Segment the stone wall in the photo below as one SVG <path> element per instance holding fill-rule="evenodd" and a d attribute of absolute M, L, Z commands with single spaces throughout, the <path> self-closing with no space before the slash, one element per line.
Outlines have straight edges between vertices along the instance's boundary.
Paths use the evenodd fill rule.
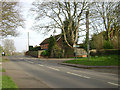
<path fill-rule="evenodd" d="M 41 50 L 37 51 L 28 51 L 27 50 L 26 55 L 35 57 L 40 58 L 41 56 L 40 57 L 41 53 L 45 50 Z"/>
<path fill-rule="evenodd" d="M 77 48 L 76 51 L 76 56 L 79 57 L 87 57 L 87 52 L 82 48 Z"/>

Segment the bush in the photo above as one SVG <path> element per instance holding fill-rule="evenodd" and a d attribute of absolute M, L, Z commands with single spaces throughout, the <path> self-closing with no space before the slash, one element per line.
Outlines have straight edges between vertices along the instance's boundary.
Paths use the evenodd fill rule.
<path fill-rule="evenodd" d="M 102 55 L 119 55 L 120 54 L 120 50 L 116 49 L 101 49 L 103 50 L 99 50 L 96 52 L 90 52 L 91 57 L 92 56 L 96 56 L 97 54 L 97 56 Z"/>
<path fill-rule="evenodd" d="M 32 51 L 36 51 L 41 50 L 41 47 L 39 46 L 35 47 L 34 47 Z"/>
<path fill-rule="evenodd" d="M 48 55 L 50 58 L 52 50 L 54 46 L 55 44 L 56 46 L 56 41 L 55 37 L 51 36 L 49 40 L 48 49 Z"/>
<path fill-rule="evenodd" d="M 57 44 L 55 45 L 54 46 L 51 51 L 51 55 L 49 56 L 53 57 L 58 58 L 62 57 L 62 50 Z"/>
<path fill-rule="evenodd" d="M 29 51 L 32 51 L 33 50 L 33 46 L 29 46 Z"/>
<path fill-rule="evenodd" d="M 48 56 L 48 50 L 46 50 L 42 52 L 41 55 L 42 56 Z"/>
<path fill-rule="evenodd" d="M 106 49 L 113 49 L 113 46 L 110 41 L 105 41 L 104 44 L 103 48 Z"/>

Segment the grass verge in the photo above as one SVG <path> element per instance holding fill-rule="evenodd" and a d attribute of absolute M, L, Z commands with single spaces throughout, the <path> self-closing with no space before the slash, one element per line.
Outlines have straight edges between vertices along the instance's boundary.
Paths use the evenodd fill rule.
<path fill-rule="evenodd" d="M 118 59 L 118 55 L 109 55 L 107 56 L 100 56 L 90 57 L 90 59 L 88 62 L 88 58 L 77 58 L 77 60 L 72 60 L 62 62 L 64 63 L 77 64 L 85 65 L 92 66 L 120 66 L 119 62 L 120 64 L 120 60 Z"/>
<path fill-rule="evenodd" d="M 6 62 L 10 60 L 6 57 L 2 57 L 2 62 Z"/>
<path fill-rule="evenodd" d="M 18 88 L 14 81 L 8 76 L 3 74 L 3 75 L 0 75 L 0 87 L 2 87 L 2 89 L 8 89 L 8 88 L 12 90 L 18 90 Z M 4 68 L 1 69 L 0 72 L 3 72 L 4 74 L 6 71 Z M 1 83 L 3 83 L 1 84 Z M 1 86 L 2 85 L 2 86 Z"/>
<path fill-rule="evenodd" d="M 3 76 L 2 77 L 2 86 L 3 90 L 5 88 L 19 88 L 17 86 L 9 76 L 5 75 Z"/>
<path fill-rule="evenodd" d="M 0 68 L 0 72 L 6 72 L 6 71 L 3 67 L 1 70 Z"/>

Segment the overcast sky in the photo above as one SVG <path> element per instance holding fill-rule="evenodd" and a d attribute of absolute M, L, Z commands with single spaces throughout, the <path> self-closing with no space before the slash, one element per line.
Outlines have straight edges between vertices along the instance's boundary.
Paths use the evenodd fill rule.
<path fill-rule="evenodd" d="M 30 42 L 29 44 L 35 46 L 37 45 L 38 46 L 44 39 L 49 37 L 52 33 L 52 32 L 45 36 L 45 35 L 41 33 L 31 29 L 31 26 L 32 28 L 34 22 L 34 18 L 32 14 L 30 13 L 30 9 L 32 5 L 32 2 L 35 0 L 20 0 L 23 2 L 20 2 L 21 8 L 21 12 L 23 16 L 24 19 L 25 17 L 25 25 L 24 23 L 25 27 L 23 28 L 19 28 L 16 30 L 20 32 L 20 35 L 16 37 L 14 37 L 8 36 L 7 39 L 13 39 L 15 44 L 16 50 L 18 52 L 26 51 L 28 50 L 28 35 L 27 37 L 29 31 L 29 36 L 30 36 L 29 40 Z M 83 39 L 82 37 L 79 41 L 80 44 L 83 40 Z M 58 34 L 61 32 L 57 30 L 59 32 L 55 33 Z"/>
<path fill-rule="evenodd" d="M 18 28 L 17 30 L 20 34 L 19 36 L 15 37 L 8 36 L 8 37 L 4 39 L 10 39 L 14 40 L 14 42 L 16 49 L 17 52 L 27 51 L 28 49 L 28 31 L 29 33 L 29 45 L 37 46 L 35 45 L 39 46 L 40 43 L 45 39 L 49 37 L 51 37 L 49 36 L 54 34 L 51 32 L 47 34 L 49 35 L 45 35 L 40 32 L 38 32 L 34 30 L 31 29 L 33 25 L 34 21 L 34 17 L 33 16 L 30 12 L 30 8 L 32 7 L 32 2 L 35 0 L 20 0 L 23 2 L 20 2 L 21 8 L 21 12 L 23 16 L 23 17 L 25 20 L 25 25 L 24 23 L 25 27 L 23 28 Z M 82 37 L 79 41 L 80 44 L 83 40 L 83 39 Z M 56 34 L 55 32 L 56 35 L 60 33 L 61 32 L 57 30 Z"/>
<path fill-rule="evenodd" d="M 39 32 L 36 31 L 31 29 L 34 23 L 34 17 L 32 16 L 35 16 L 30 13 L 30 9 L 32 6 L 32 2 L 35 0 L 20 0 L 23 2 L 20 2 L 21 8 L 21 12 L 23 16 L 23 17 L 25 20 L 24 26 L 26 27 L 22 28 L 18 28 L 17 30 L 20 34 L 19 36 L 15 37 L 8 36 L 8 37 L 4 39 L 10 39 L 14 40 L 14 42 L 16 49 L 17 52 L 27 51 L 28 49 L 28 31 L 29 33 L 29 45 L 35 46 L 37 45 L 38 47 L 40 43 L 45 39 L 49 37 L 51 36 L 49 35 L 53 35 L 52 30 L 49 34 L 48 32 L 48 35 L 44 35 L 43 33 Z M 77 42 L 81 43 L 83 41 L 84 37 L 78 40 L 80 41 Z M 58 31 L 54 34 L 56 35 L 60 33 L 60 32 L 59 30 L 55 30 Z M 83 35 L 82 33 L 81 35 Z"/>
<path fill-rule="evenodd" d="M 24 23 L 25 27 L 23 28 L 19 28 L 16 30 L 20 32 L 20 35 L 16 37 L 13 37 L 9 36 L 5 39 L 13 39 L 15 44 L 16 50 L 18 52 L 27 51 L 28 49 L 28 35 L 27 37 L 29 31 L 29 37 L 30 35 L 29 42 L 30 40 L 30 45 L 36 46 L 36 45 L 38 46 L 44 39 L 49 37 L 52 33 L 52 32 L 45 36 L 45 35 L 41 33 L 31 29 L 31 26 L 32 28 L 34 22 L 34 18 L 32 14 L 30 13 L 30 9 L 32 5 L 32 2 L 35 0 L 19 0 L 23 2 L 20 3 L 21 7 L 21 12 L 23 16 L 24 19 L 25 17 L 25 25 Z M 84 40 L 83 39 L 84 38 L 79 39 L 79 43 L 80 43 Z M 55 33 L 57 34 L 61 33 L 59 32 Z M 43 0 L 45 1 L 47 1 L 45 0 Z M 1 41 L 0 43 L 1 45 Z M 50 0 L 47 0 L 48 1 Z"/>
<path fill-rule="evenodd" d="M 21 0 L 23 1 L 19 4 L 23 7 L 21 7 L 22 11 L 22 14 L 25 19 L 25 25 L 24 23 L 25 27 L 23 28 L 18 28 L 17 31 L 21 34 L 19 36 L 15 37 L 8 36 L 8 37 L 4 39 L 13 39 L 15 44 L 16 50 L 18 52 L 20 52 L 28 50 L 28 31 L 29 33 L 29 45 L 37 46 L 36 45 L 38 46 L 44 39 L 49 37 L 52 33 L 52 32 L 47 35 L 45 35 L 39 32 L 32 30 L 31 29 L 32 25 L 33 27 L 34 19 L 32 14 L 31 14 L 29 9 L 30 9 L 32 5 L 31 5 L 34 0 L 26 1 Z M 56 34 L 60 34 L 58 33 L 60 32 L 56 33 Z"/>

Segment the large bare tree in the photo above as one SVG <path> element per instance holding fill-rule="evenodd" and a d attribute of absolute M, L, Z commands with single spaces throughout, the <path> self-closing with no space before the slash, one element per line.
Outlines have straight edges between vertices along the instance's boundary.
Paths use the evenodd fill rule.
<path fill-rule="evenodd" d="M 90 4 L 84 1 L 85 2 L 70 2 L 66 0 L 63 2 L 41 2 L 37 1 L 39 2 L 34 2 L 33 5 L 32 11 L 36 12 L 37 16 L 36 14 L 36 19 L 38 22 L 47 17 L 48 18 L 50 19 L 50 23 L 47 25 L 43 25 L 39 24 L 36 29 L 45 28 L 45 27 L 48 28 L 60 28 L 62 31 L 64 38 L 65 41 L 69 47 L 73 48 L 74 45 L 76 45 L 78 39 L 78 35 L 80 30 L 82 31 L 83 30 L 79 28 L 83 25 L 83 24 L 82 20 L 85 19 L 85 12 L 87 8 L 88 8 Z M 69 39 L 71 39 L 71 42 L 69 42 Z M 66 36 L 71 36 L 70 38 Z M 67 28 L 66 26 L 67 24 Z"/>
<path fill-rule="evenodd" d="M 0 26 L 0 36 L 5 37 L 8 35 L 10 35 L 15 36 L 19 34 L 17 32 L 16 29 L 18 26 L 23 26 L 23 19 L 21 14 L 20 13 L 20 8 L 18 6 L 18 2 L 11 2 L 7 1 L 9 2 L 5 1 L 7 2 L 0 1 L 0 12 L 1 10 L 0 15 L 0 23 L 1 21 Z"/>
<path fill-rule="evenodd" d="M 111 34 L 112 32 L 113 34 L 113 31 L 115 28 L 114 29 L 112 28 L 118 24 L 118 19 L 117 21 L 118 17 L 118 14 L 119 16 L 117 6 L 118 2 L 102 2 L 100 3 L 96 3 L 96 9 L 97 7 L 96 11 L 97 9 L 96 15 L 98 15 L 97 19 L 98 18 L 100 18 L 101 22 L 102 20 L 102 24 L 103 24 L 105 29 L 107 33 L 107 40 L 110 41 L 111 37 L 110 38 Z"/>

